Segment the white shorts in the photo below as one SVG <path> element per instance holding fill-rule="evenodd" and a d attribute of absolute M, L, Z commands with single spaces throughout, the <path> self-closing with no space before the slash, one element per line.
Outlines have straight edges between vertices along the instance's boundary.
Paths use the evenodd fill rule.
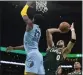
<path fill-rule="evenodd" d="M 41 53 L 39 52 L 32 52 L 28 53 L 28 56 L 26 57 L 25 66 L 25 72 L 29 72 L 34 73 L 40 75 L 45 75 L 45 72 L 43 64 L 43 57 Z"/>

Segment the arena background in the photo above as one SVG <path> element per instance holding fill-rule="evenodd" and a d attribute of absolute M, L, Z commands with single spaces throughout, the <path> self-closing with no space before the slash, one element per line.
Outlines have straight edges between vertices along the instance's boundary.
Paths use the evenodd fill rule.
<path fill-rule="evenodd" d="M 12 1 L 8 2 L 4 1 L 5 2 L 0 2 L 0 24 L 1 30 L 0 45 L 1 43 L 0 50 L 0 75 L 23 75 L 24 69 L 25 56 L 25 52 L 21 50 L 19 52 L 18 50 L 7 53 L 5 51 L 6 47 L 9 46 L 18 46 L 23 44 L 23 39 L 25 28 L 25 24 L 22 19 L 20 13 L 21 9 L 22 9 L 26 2 L 22 1 L 16 1 L 18 2 Z M 29 17 L 32 18 L 35 13 L 41 13 L 45 18 L 45 22 L 39 27 L 41 27 L 42 35 L 40 40 L 39 49 L 40 47 L 40 51 L 45 57 L 45 52 L 47 47 L 46 40 L 46 29 L 54 27 L 58 27 L 59 23 L 63 21 L 66 21 L 70 23 L 70 25 L 73 21 L 75 26 L 76 32 L 77 40 L 75 45 L 73 49 L 72 50 L 71 54 L 68 55 L 67 59 L 64 60 L 66 61 L 62 64 L 63 66 L 64 71 L 65 75 L 69 72 L 73 71 L 73 64 L 75 61 L 79 61 L 82 65 L 81 61 L 82 62 L 81 58 L 82 58 L 82 27 L 82 2 L 80 1 L 52 1 L 48 1 L 48 12 L 44 13 L 44 14 L 40 12 L 35 12 L 35 9 L 31 9 L 31 7 L 28 12 L 29 13 Z M 71 38 L 70 32 L 69 32 L 65 34 L 54 34 L 54 39 L 55 43 L 60 39 L 62 39 L 67 42 L 66 43 L 66 45 Z"/>

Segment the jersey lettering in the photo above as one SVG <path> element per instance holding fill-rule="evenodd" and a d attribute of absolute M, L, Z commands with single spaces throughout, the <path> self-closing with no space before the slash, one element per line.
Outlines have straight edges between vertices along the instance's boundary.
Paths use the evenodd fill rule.
<path fill-rule="evenodd" d="M 38 42 L 40 37 L 40 33 L 36 28 L 35 33 L 33 39 L 34 41 Z"/>

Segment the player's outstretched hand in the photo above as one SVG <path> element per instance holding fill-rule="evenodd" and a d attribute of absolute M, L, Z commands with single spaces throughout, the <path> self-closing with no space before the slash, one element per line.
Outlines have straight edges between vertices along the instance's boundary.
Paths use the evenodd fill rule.
<path fill-rule="evenodd" d="M 7 46 L 6 52 L 8 52 L 14 49 L 12 48 L 14 47 L 10 46 L 8 48 Z"/>
<path fill-rule="evenodd" d="M 75 30 L 74 25 L 74 24 L 73 22 L 70 28 L 71 32 L 73 30 Z"/>
<path fill-rule="evenodd" d="M 27 1 L 27 3 L 25 4 L 27 4 L 31 7 L 33 8 L 35 5 L 35 1 Z"/>

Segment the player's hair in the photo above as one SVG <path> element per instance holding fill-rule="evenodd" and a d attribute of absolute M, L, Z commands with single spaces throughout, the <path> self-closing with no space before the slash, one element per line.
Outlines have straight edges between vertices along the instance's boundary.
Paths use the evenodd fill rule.
<path fill-rule="evenodd" d="M 35 14 L 33 18 L 34 18 L 34 23 L 40 25 L 44 20 L 44 16 L 43 16 L 40 14 Z"/>

